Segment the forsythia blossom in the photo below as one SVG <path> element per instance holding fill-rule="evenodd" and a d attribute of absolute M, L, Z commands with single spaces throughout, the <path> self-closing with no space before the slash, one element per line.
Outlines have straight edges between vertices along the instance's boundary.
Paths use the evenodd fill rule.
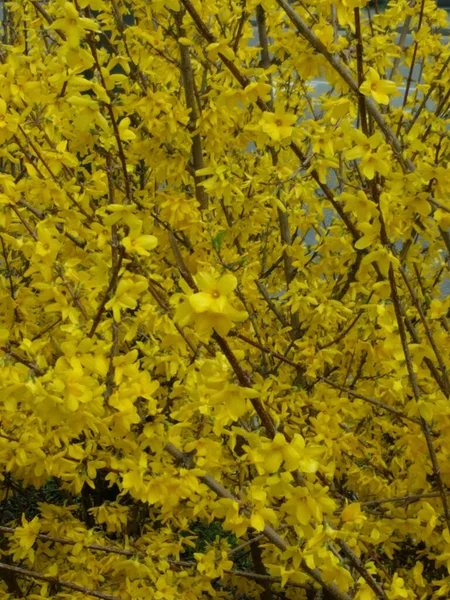
<path fill-rule="evenodd" d="M 34 560 L 34 553 L 33 546 L 40 531 L 40 524 L 39 519 L 36 515 L 31 521 L 28 521 L 23 513 L 22 518 L 22 527 L 17 527 L 15 531 L 15 537 L 18 543 L 18 547 L 16 550 L 14 558 L 17 560 L 24 559 L 26 556 L 32 563 Z"/>
<path fill-rule="evenodd" d="M 234 322 L 241 322 L 246 320 L 248 316 L 247 312 L 235 309 L 231 303 L 230 297 L 237 285 L 237 280 L 233 275 L 227 274 L 216 280 L 211 273 L 200 273 L 195 277 L 200 292 L 194 293 L 187 289 L 185 301 L 180 304 L 177 310 L 175 318 L 182 326 L 192 324 L 200 335 L 210 336 L 214 329 L 219 335 L 226 336 L 232 327 Z"/>
<path fill-rule="evenodd" d="M 263 132 L 267 134 L 273 141 L 278 142 L 290 137 L 293 132 L 293 126 L 298 118 L 294 115 L 276 111 L 275 113 L 268 112 L 264 112 L 262 117 L 259 123 Z"/>
<path fill-rule="evenodd" d="M 381 79 L 379 74 L 373 68 L 369 67 L 368 73 L 366 75 L 366 79 L 360 87 L 361 93 L 367 96 L 371 96 L 377 102 L 385 105 L 389 104 L 389 96 L 394 94 L 396 91 L 396 86 L 394 82 Z"/>

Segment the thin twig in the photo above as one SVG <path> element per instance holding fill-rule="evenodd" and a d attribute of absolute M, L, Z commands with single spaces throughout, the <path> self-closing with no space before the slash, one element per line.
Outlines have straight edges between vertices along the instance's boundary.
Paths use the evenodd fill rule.
<path fill-rule="evenodd" d="M 340 600 L 350 600 L 350 596 L 339 589 L 336 584 L 325 582 L 318 568 L 310 569 L 303 559 L 300 563 L 300 568 L 329 593 L 331 597 Z M 239 504 L 239 500 L 234 496 L 223 486 L 208 474 L 201 477 L 201 480 L 215 493 L 220 497 L 233 500 Z M 265 525 L 263 532 L 267 539 L 283 552 L 287 550 L 290 546 L 288 542 L 283 538 L 269 525 Z M 194 464 L 191 456 L 184 453 L 173 444 L 169 442 L 164 449 L 179 462 L 187 468 L 192 468 Z M 247 509 L 242 509 L 244 513 L 248 514 Z"/>
<path fill-rule="evenodd" d="M 407 340 L 406 328 L 402 316 L 402 307 L 397 288 L 394 271 L 392 265 L 390 265 L 389 272 L 389 278 L 391 289 L 391 294 L 401 342 L 409 378 L 413 393 L 416 403 L 420 400 L 421 395 L 413 365 L 412 359 Z M 430 427 L 424 418 L 420 418 L 420 425 L 426 441 L 436 483 L 439 490 L 444 512 L 445 519 L 450 532 L 450 512 L 446 492 L 440 472 L 440 469 L 431 435 Z"/>
<path fill-rule="evenodd" d="M 21 567 L 16 566 L 3 563 L 0 563 L 0 571 L 5 571 L 18 574 L 18 576 L 29 577 L 42 581 L 52 583 L 83 594 L 87 596 L 91 596 L 105 600 L 121 600 L 119 597 L 78 585 L 74 583 L 59 579 L 58 577 L 47 576 L 35 571 Z"/>
<path fill-rule="evenodd" d="M 195 169 L 194 178 L 195 190 L 196 198 L 202 210 L 207 210 L 209 201 L 206 191 L 202 185 L 203 177 L 196 174 L 197 171 L 204 168 L 202 144 L 200 134 L 197 129 L 198 115 L 195 91 L 195 82 L 190 57 L 189 48 L 179 42 L 179 48 L 181 59 L 182 82 L 184 88 L 186 105 L 190 111 L 189 118 L 189 128 L 192 138 L 192 161 Z M 186 36 L 182 25 L 182 12 L 177 12 L 176 17 L 179 38 Z"/>
<path fill-rule="evenodd" d="M 387 411 L 402 419 L 410 421 L 415 423 L 421 426 L 421 420 L 414 417 L 410 417 L 406 415 L 401 411 L 393 408 L 386 404 L 380 401 L 366 396 L 358 393 L 354 391 L 347 387 L 342 386 L 332 381 L 325 377 L 319 379 L 332 387 L 345 393 L 354 398 L 362 400 L 379 408 Z"/>

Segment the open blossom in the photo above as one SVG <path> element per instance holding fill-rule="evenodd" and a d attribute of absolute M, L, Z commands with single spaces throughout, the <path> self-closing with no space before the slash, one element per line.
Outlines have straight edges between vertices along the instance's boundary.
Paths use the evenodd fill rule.
<path fill-rule="evenodd" d="M 158 242 L 157 238 L 152 235 L 141 235 L 142 226 L 142 222 L 139 222 L 136 226 L 132 228 L 128 236 L 123 239 L 122 243 L 128 253 L 137 254 L 141 256 L 150 256 L 149 250 L 153 250 L 157 246 Z"/>
<path fill-rule="evenodd" d="M 33 547 L 40 530 L 41 525 L 38 517 L 36 516 L 30 521 L 27 520 L 24 514 L 22 514 L 22 526 L 16 528 L 14 536 L 18 544 L 13 556 L 15 560 L 22 560 L 26 558 L 32 563 L 34 562 L 35 553 Z"/>
<path fill-rule="evenodd" d="M 232 274 L 226 274 L 217 280 L 211 273 L 199 273 L 195 278 L 200 291 L 196 294 L 187 289 L 185 301 L 180 304 L 176 313 L 176 320 L 182 325 L 193 324 L 197 332 L 201 335 L 211 335 L 213 329 L 222 336 L 227 335 L 235 322 L 245 321 L 248 316 L 247 312 L 238 310 L 231 305 L 230 297 L 237 285 L 237 280 Z"/>
<path fill-rule="evenodd" d="M 348 131 L 350 136 L 353 140 L 353 147 L 345 152 L 345 157 L 349 160 L 361 159 L 360 164 L 360 168 L 362 173 L 367 179 L 372 180 L 377 172 L 386 177 L 391 169 L 388 160 L 389 152 L 383 144 L 383 138 L 379 131 L 369 137 L 365 136 L 360 130 L 352 129 Z"/>
<path fill-rule="evenodd" d="M 112 310 L 115 322 L 121 322 L 121 309 L 128 310 L 126 309 L 134 310 L 137 306 L 139 295 L 147 289 L 147 283 L 143 278 L 136 281 L 130 278 L 120 280 L 115 295 L 105 305 L 106 310 Z"/>
<path fill-rule="evenodd" d="M 366 75 L 366 79 L 360 87 L 360 92 L 367 96 L 371 96 L 377 103 L 386 105 L 389 104 L 389 97 L 395 93 L 397 88 L 394 82 L 387 80 L 381 79 L 379 74 L 372 68 L 370 66 Z"/>
<path fill-rule="evenodd" d="M 70 48 L 78 48 L 81 40 L 84 36 L 86 31 L 97 31 L 98 29 L 97 24 L 92 19 L 81 17 L 75 5 L 70 2 L 65 2 L 62 7 L 64 16 L 54 21 L 51 26 L 52 29 L 62 31 L 66 35 L 68 44 Z"/>
<path fill-rule="evenodd" d="M 293 126 L 298 118 L 295 115 L 277 111 L 274 113 L 268 112 L 264 112 L 259 124 L 263 132 L 267 134 L 273 141 L 278 142 L 291 136 L 293 132 Z"/>

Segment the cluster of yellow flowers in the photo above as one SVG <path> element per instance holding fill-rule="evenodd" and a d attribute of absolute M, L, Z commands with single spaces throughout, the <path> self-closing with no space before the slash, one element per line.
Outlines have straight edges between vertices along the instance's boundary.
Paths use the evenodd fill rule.
<path fill-rule="evenodd" d="M 341 600 L 435 600 L 450 597 L 450 368 L 448 271 L 450 247 L 449 43 L 439 32 L 447 18 L 433 0 L 391 0 L 385 8 L 366 0 L 204 0 L 12 0 L 5 4 L 0 46 L 0 467 L 0 600 L 97 597 L 109 600 L 288 599 L 331 598 Z"/>
<path fill-rule="evenodd" d="M 222 336 L 226 336 L 232 327 L 234 322 L 241 322 L 246 320 L 248 316 L 247 312 L 236 310 L 230 301 L 230 295 L 235 289 L 237 285 L 237 278 L 231 274 L 224 275 L 217 280 L 212 273 L 201 272 L 196 275 L 196 282 L 200 291 L 195 293 L 187 286 L 183 286 L 185 290 L 185 301 L 180 304 L 175 315 L 175 321 L 179 322 L 181 326 L 193 325 L 199 335 L 210 336 L 213 330 Z"/>

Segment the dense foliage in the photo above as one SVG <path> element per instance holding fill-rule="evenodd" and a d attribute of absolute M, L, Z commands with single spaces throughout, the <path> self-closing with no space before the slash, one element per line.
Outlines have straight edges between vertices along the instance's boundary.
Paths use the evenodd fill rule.
<path fill-rule="evenodd" d="M 366 0 L 84 0 L 17 0 L 6 3 L 0 58 L 0 440 L 1 490 L 0 598 L 200 599 L 432 599 L 450 596 L 450 387 L 449 298 L 442 293 L 450 256 L 449 43 L 441 32 L 447 16 L 432 0 L 391 0 L 384 11 Z"/>

